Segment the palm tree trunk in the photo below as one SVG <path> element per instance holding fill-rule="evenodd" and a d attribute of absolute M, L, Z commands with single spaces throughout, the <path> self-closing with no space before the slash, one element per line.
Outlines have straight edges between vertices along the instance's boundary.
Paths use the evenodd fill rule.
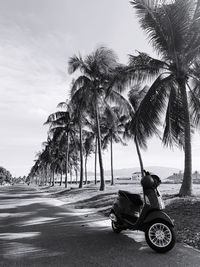
<path fill-rule="evenodd" d="M 97 133 L 98 149 L 99 160 L 100 174 L 100 191 L 104 191 L 105 189 L 104 170 L 103 167 L 102 153 L 101 148 L 101 136 L 100 129 L 99 118 L 99 114 L 98 105 L 96 105 L 96 117 Z"/>
<path fill-rule="evenodd" d="M 52 186 L 54 186 L 55 182 L 55 177 L 54 168 L 52 171 Z"/>
<path fill-rule="evenodd" d="M 87 184 L 87 155 L 85 158 L 85 184 Z"/>
<path fill-rule="evenodd" d="M 69 134 L 67 131 L 67 137 L 66 152 L 66 160 L 65 175 L 65 188 L 67 188 L 68 180 L 68 168 L 69 154 Z"/>
<path fill-rule="evenodd" d="M 144 175 L 144 172 L 143 163 L 140 150 L 139 147 L 138 140 L 137 142 L 137 137 L 135 136 L 134 140 L 136 147 L 137 152 L 139 160 L 141 172 L 141 177 L 145 176 Z"/>
<path fill-rule="evenodd" d="M 82 128 L 80 123 L 79 129 L 79 133 L 80 149 L 80 175 L 79 188 L 82 188 L 83 186 L 83 155 L 82 140 Z"/>
<path fill-rule="evenodd" d="M 110 144 L 111 158 L 111 185 L 114 185 L 114 181 L 113 166 L 113 145 L 112 134 L 111 137 Z"/>
<path fill-rule="evenodd" d="M 192 194 L 192 167 L 191 138 L 191 132 L 190 119 L 188 103 L 187 96 L 185 80 L 184 79 L 180 79 L 178 82 L 180 87 L 182 100 L 183 101 L 184 111 L 185 122 L 184 137 L 184 146 L 185 160 L 183 181 L 180 189 L 179 194 L 181 196 L 191 196 Z"/>
<path fill-rule="evenodd" d="M 94 178 L 95 182 L 95 186 L 97 183 L 97 138 L 96 136 L 95 147 L 95 180 Z"/>
<path fill-rule="evenodd" d="M 72 184 L 72 170 L 70 170 L 70 184 Z"/>
<path fill-rule="evenodd" d="M 45 168 L 45 185 L 46 185 L 48 181 L 47 170 L 47 165 Z"/>
<path fill-rule="evenodd" d="M 61 171 L 60 184 L 61 187 L 62 185 L 62 169 Z"/>
<path fill-rule="evenodd" d="M 76 185 L 78 182 L 78 175 L 77 168 L 75 168 L 75 172 L 76 180 Z"/>

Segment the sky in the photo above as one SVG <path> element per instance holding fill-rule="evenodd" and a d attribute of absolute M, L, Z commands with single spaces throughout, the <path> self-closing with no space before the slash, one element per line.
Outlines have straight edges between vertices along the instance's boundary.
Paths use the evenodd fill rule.
<path fill-rule="evenodd" d="M 1 38 L 0 45 L 0 122 L 1 126 L 0 135 L 0 165 L 9 170 L 14 176 L 27 175 L 34 162 L 37 152 L 42 149 L 42 144 L 47 138 L 47 126 L 43 125 L 49 114 L 55 112 L 58 103 L 67 99 L 72 78 L 68 73 L 68 61 L 69 57 L 80 53 L 84 56 L 95 50 L 99 46 L 104 45 L 113 49 L 118 55 L 120 62 L 126 63 L 128 59 L 128 54 L 134 54 L 138 50 L 155 55 L 143 32 L 140 28 L 135 13 L 128 0 L 52 0 L 0 0 L 0 34 Z M 142 152 L 145 166 L 158 166 L 175 167 L 183 170 L 183 152 L 177 149 L 172 150 L 164 149 L 159 139 L 154 138 L 148 141 L 148 150 Z M 114 163 L 116 169 L 135 167 L 139 166 L 135 148 L 133 142 L 129 142 L 127 146 L 114 145 Z M 198 165 L 200 158 L 200 143 L 199 135 L 194 137 L 193 144 L 193 170 L 199 170 Z M 103 156 L 105 169 L 110 169 L 110 156 L 108 150 Z M 93 170 L 94 161 L 92 157 L 89 161 L 88 169 Z"/>

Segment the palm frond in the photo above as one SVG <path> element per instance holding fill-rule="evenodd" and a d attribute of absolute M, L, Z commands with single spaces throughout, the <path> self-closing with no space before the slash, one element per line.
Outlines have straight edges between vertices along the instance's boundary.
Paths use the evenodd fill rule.
<path fill-rule="evenodd" d="M 60 108 L 67 109 L 69 104 L 68 102 L 70 101 L 66 100 L 65 102 L 60 102 L 57 106 L 57 108 Z"/>
<path fill-rule="evenodd" d="M 157 78 L 160 73 L 164 71 L 162 70 L 168 69 L 168 65 L 164 62 L 160 60 L 152 58 L 148 54 L 139 52 L 139 56 L 129 55 L 129 62 L 128 66 L 125 71 L 128 79 L 135 82 L 136 83 L 140 83 L 145 81 L 146 80 L 151 80 Z"/>
<path fill-rule="evenodd" d="M 154 134 L 159 134 L 158 127 L 160 124 L 161 119 L 161 115 L 164 110 L 165 106 L 166 98 L 170 90 L 171 85 L 174 81 L 173 80 L 173 76 L 169 76 L 164 78 L 163 79 L 161 74 L 151 86 L 145 96 L 141 102 L 139 107 L 136 112 L 135 111 L 134 117 L 131 123 L 131 130 L 137 138 L 138 140 L 150 137 Z"/>
<path fill-rule="evenodd" d="M 185 36 L 187 35 L 190 25 L 190 17 L 191 9 L 193 4 L 191 0 L 187 1 L 183 0 L 170 1 L 146 0 L 136 0 L 131 2 L 135 8 L 139 18 L 141 26 L 146 32 L 148 36 L 150 41 L 153 45 L 157 52 L 159 53 L 166 59 L 175 61 L 178 65 L 178 59 L 179 53 L 183 51 L 185 43 Z"/>
<path fill-rule="evenodd" d="M 144 86 L 141 90 L 142 85 L 140 84 L 141 83 L 137 84 L 133 86 L 132 87 L 128 93 L 128 99 L 132 107 L 134 112 L 136 112 L 142 100 L 146 94 L 149 88 L 148 86 Z"/>
<path fill-rule="evenodd" d="M 71 74 L 78 70 L 78 69 L 85 72 L 85 71 L 87 68 L 87 67 L 84 61 L 81 56 L 82 55 L 77 56 L 75 55 L 71 57 L 70 56 L 68 63 L 68 72 Z"/>
<path fill-rule="evenodd" d="M 87 65 L 90 66 L 90 71 L 92 75 L 97 74 L 98 76 L 101 75 L 109 75 L 117 65 L 117 62 L 118 58 L 116 54 L 113 50 L 103 46 L 98 48 L 86 58 Z"/>
<path fill-rule="evenodd" d="M 191 0 L 191 7 L 189 11 L 190 17 L 190 26 L 188 30 L 187 36 L 185 38 L 186 42 L 184 52 L 185 57 L 187 61 L 187 62 L 191 62 L 194 58 L 194 61 L 199 54 L 200 48 L 200 34 L 199 30 L 200 26 L 200 0 L 194 1 Z"/>
<path fill-rule="evenodd" d="M 171 90 L 170 92 L 167 110 L 165 120 L 165 125 L 163 137 L 162 141 L 163 141 L 164 145 L 168 146 L 173 147 L 174 144 L 178 146 L 179 147 L 183 147 L 184 143 L 184 127 L 185 123 L 184 118 L 184 109 L 180 92 L 178 89 L 176 84 L 173 85 L 175 86 L 171 86 Z"/>
<path fill-rule="evenodd" d="M 72 98 L 75 93 L 81 88 L 85 86 L 90 87 L 92 86 L 90 85 L 91 83 L 90 79 L 87 76 L 83 75 L 82 75 L 80 76 L 74 81 L 73 80 L 72 86 L 70 91 L 71 97 Z"/>
<path fill-rule="evenodd" d="M 189 91 L 189 96 L 190 106 L 192 121 L 194 124 L 195 125 L 198 127 L 200 126 L 200 80 L 198 83 L 196 80 L 195 85 L 196 86 L 192 89 L 191 89 L 189 84 L 188 83 Z"/>
<path fill-rule="evenodd" d="M 58 112 L 53 113 L 49 115 L 49 118 L 48 116 L 46 123 L 45 121 L 44 125 L 49 124 L 50 124 L 55 121 L 61 118 L 61 119 L 65 117 L 66 116 L 66 112 L 62 111 L 58 111 Z"/>
<path fill-rule="evenodd" d="M 119 109 L 120 114 L 121 113 L 128 114 L 131 112 L 131 108 L 126 98 L 122 95 L 116 91 L 114 90 L 112 90 L 107 96 L 105 100 L 108 101 L 112 102 L 110 103 L 115 103 Z"/>
<path fill-rule="evenodd" d="M 136 10 L 141 26 L 146 32 L 149 36 L 150 40 L 153 44 L 155 48 L 160 50 L 165 54 L 168 49 L 168 44 L 165 33 L 163 29 L 163 26 L 161 22 L 160 13 L 158 12 L 160 8 L 160 3 L 164 1 L 152 0 L 134 0 L 136 1 L 131 1 L 131 3 Z"/>
<path fill-rule="evenodd" d="M 106 96 L 109 95 L 110 91 L 114 90 L 113 89 L 118 92 L 121 93 L 127 89 L 130 83 L 130 79 L 129 76 L 130 76 L 127 70 L 127 66 L 120 64 L 118 64 L 112 71 L 112 72 L 109 77 L 109 83 L 107 86 L 106 92 Z"/>

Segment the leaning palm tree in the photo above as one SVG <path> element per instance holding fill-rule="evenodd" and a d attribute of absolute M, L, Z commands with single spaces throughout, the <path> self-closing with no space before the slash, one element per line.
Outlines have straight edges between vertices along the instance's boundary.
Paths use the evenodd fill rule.
<path fill-rule="evenodd" d="M 152 132 L 148 132 L 147 136 L 146 133 L 143 128 L 143 126 L 140 122 L 140 115 L 138 111 L 139 111 L 140 105 L 148 90 L 148 86 L 141 87 L 141 86 L 140 82 L 132 87 L 128 93 L 128 104 L 130 108 L 129 116 L 127 117 L 124 134 L 124 137 L 128 139 L 133 139 L 135 144 L 138 157 L 140 166 L 141 174 L 142 178 L 144 174 L 144 166 L 141 154 L 140 148 L 145 149 L 147 148 L 147 138 L 154 134 L 158 134 L 158 130 L 156 128 L 152 128 Z"/>
<path fill-rule="evenodd" d="M 102 156 L 102 147 L 101 140 L 100 123 L 99 118 L 100 118 L 103 105 L 107 92 L 111 85 L 111 78 L 113 81 L 113 72 L 117 65 L 117 57 L 113 51 L 104 47 L 100 47 L 94 52 L 85 57 L 84 59 L 80 56 L 74 56 L 70 58 L 69 63 L 69 72 L 73 73 L 78 70 L 82 73 L 74 82 L 71 92 L 72 96 L 72 101 L 78 98 L 77 102 L 78 108 L 83 110 L 87 110 L 94 114 L 96 122 L 97 132 L 98 154 L 99 158 L 100 174 L 100 190 L 105 190 L 104 172 Z M 111 94 L 111 90 L 109 93 Z"/>
<path fill-rule="evenodd" d="M 191 115 L 189 105 L 188 90 L 193 90 L 194 85 L 199 88 L 200 80 L 194 70 L 196 62 L 199 62 L 200 38 L 200 0 L 173 0 L 169 1 L 147 0 L 136 0 L 131 2 L 137 13 L 140 23 L 161 59 L 155 59 L 142 52 L 137 56 L 130 56 L 129 69 L 128 67 L 125 73 L 135 79 L 143 80 L 151 78 L 155 79 L 148 91 L 140 106 L 138 113 L 140 114 L 140 121 L 143 125 L 145 131 L 148 134 L 150 130 L 159 124 L 165 106 L 167 105 L 167 109 L 165 121 L 165 127 L 163 140 L 166 145 L 178 144 L 182 146 L 184 150 L 185 160 L 184 176 L 182 185 L 179 194 L 182 195 L 192 195 L 192 179 L 191 134 Z M 195 97 L 191 98 L 193 103 L 198 100 Z"/>

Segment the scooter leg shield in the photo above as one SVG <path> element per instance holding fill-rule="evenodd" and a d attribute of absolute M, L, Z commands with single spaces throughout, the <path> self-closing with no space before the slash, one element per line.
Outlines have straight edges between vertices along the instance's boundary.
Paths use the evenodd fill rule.
<path fill-rule="evenodd" d="M 170 217 L 164 212 L 162 211 L 154 211 L 150 213 L 149 213 L 145 219 L 143 223 L 143 224 L 147 224 L 156 219 L 160 219 L 165 221 L 171 225 L 172 226 L 174 226 L 174 224 Z"/>

